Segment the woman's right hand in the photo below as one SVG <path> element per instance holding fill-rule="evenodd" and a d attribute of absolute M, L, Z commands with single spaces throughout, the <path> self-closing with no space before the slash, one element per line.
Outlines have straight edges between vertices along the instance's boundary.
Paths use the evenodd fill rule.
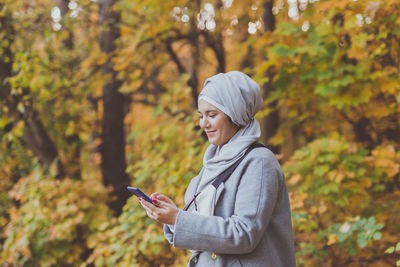
<path fill-rule="evenodd" d="M 144 207 L 149 217 L 161 223 L 166 224 L 175 225 L 176 217 L 179 211 L 176 205 L 171 199 L 164 195 L 158 193 L 154 193 L 149 197 L 153 200 L 154 205 L 144 200 L 139 199 L 140 204 Z"/>

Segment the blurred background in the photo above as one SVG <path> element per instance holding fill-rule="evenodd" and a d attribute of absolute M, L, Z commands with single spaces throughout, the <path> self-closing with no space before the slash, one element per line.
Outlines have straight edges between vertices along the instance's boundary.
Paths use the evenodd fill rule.
<path fill-rule="evenodd" d="M 208 144 L 198 126 L 197 97 L 205 78 L 221 72 L 240 70 L 253 77 L 261 87 L 265 103 L 257 116 L 262 126 L 262 140 L 274 152 L 284 168 L 290 196 L 298 266 L 400 266 L 400 2 L 396 0 L 221 0 L 207 1 L 169 0 L 0 0 L 0 266 L 184 266 L 190 253 L 171 247 L 163 238 L 161 225 L 148 219 L 136 199 L 127 193 L 126 185 L 138 186 L 149 194 L 156 191 L 168 195 L 181 207 L 186 186 L 201 168 L 203 154 Z"/>

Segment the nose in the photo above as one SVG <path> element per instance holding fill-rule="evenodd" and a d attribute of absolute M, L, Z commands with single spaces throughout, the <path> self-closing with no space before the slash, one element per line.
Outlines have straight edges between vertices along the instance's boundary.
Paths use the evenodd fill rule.
<path fill-rule="evenodd" d="M 200 120 L 200 127 L 203 129 L 208 128 L 210 125 L 209 121 L 204 117 L 201 119 Z"/>

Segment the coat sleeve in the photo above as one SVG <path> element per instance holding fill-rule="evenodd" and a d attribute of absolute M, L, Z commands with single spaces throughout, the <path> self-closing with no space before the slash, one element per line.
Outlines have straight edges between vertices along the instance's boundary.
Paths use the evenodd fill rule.
<path fill-rule="evenodd" d="M 172 244 L 173 244 L 173 239 L 174 233 L 171 231 L 169 226 L 165 224 L 164 225 L 164 235 L 169 243 Z"/>
<path fill-rule="evenodd" d="M 280 179 L 283 179 L 283 175 L 275 158 L 257 157 L 248 161 L 247 165 L 243 171 L 241 180 L 238 187 L 234 205 L 234 214 L 228 218 L 224 218 L 217 216 L 205 216 L 180 210 L 178 213 L 175 226 L 175 233 L 172 240 L 175 247 L 203 251 L 208 251 L 223 254 L 239 254 L 252 252 L 263 236 L 274 209 L 281 186 Z"/>

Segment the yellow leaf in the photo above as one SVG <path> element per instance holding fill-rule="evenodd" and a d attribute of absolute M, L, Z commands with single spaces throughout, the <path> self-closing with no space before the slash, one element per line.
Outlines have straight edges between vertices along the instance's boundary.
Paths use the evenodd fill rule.
<path fill-rule="evenodd" d="M 365 202 L 365 197 L 362 196 L 358 194 L 354 195 L 350 197 L 350 202 L 352 207 L 359 207 L 357 206 L 361 205 L 361 203 Z"/>
<path fill-rule="evenodd" d="M 345 178 L 346 174 L 346 173 L 342 171 L 337 171 L 335 170 L 328 173 L 329 180 L 338 182 L 339 183 Z"/>
<path fill-rule="evenodd" d="M 131 27 L 128 27 L 124 25 L 122 26 L 121 26 L 120 30 L 121 36 L 129 35 L 131 32 Z"/>
<path fill-rule="evenodd" d="M 314 213 L 313 214 L 317 213 L 318 210 L 316 206 L 312 206 L 310 210 L 310 213 Z"/>
<path fill-rule="evenodd" d="M 387 116 L 392 113 L 391 112 L 388 108 L 387 106 L 380 104 L 371 104 L 368 109 L 364 111 L 365 116 L 369 118 L 382 118 Z"/>
<path fill-rule="evenodd" d="M 290 204 L 293 210 L 294 209 L 298 209 L 303 207 L 304 205 L 304 200 L 307 196 L 308 195 L 297 192 L 292 192 L 290 193 L 289 194 Z"/>
<path fill-rule="evenodd" d="M 96 64 L 100 65 L 104 64 L 107 60 L 107 55 L 104 53 L 102 53 L 97 57 Z"/>
<path fill-rule="evenodd" d="M 123 59 L 121 60 L 116 61 L 118 62 L 114 62 L 114 70 L 116 71 L 120 71 L 126 69 L 129 65 L 129 61 Z"/>
<path fill-rule="evenodd" d="M 321 201 L 319 206 L 318 211 L 320 214 L 324 213 L 327 209 L 327 207 L 324 201 Z"/>
<path fill-rule="evenodd" d="M 88 69 L 90 67 L 91 63 L 92 63 L 90 58 L 84 60 L 80 63 L 80 67 L 83 69 Z"/>
<path fill-rule="evenodd" d="M 374 163 L 376 167 L 381 167 L 385 169 L 386 174 L 390 177 L 392 177 L 399 173 L 400 169 L 400 165 L 398 162 L 397 156 L 394 148 L 391 144 L 387 146 L 381 147 L 374 150 L 372 153 L 374 157 Z"/>
<path fill-rule="evenodd" d="M 327 245 L 329 246 L 336 243 L 338 240 L 338 236 L 334 235 L 335 234 L 331 234 L 328 236 L 328 240 Z"/>
<path fill-rule="evenodd" d="M 369 188 L 367 187 L 371 187 L 372 183 L 371 179 L 367 178 L 366 178 L 362 180 L 361 183 L 362 187 Z"/>
<path fill-rule="evenodd" d="M 301 175 L 300 174 L 296 174 L 294 175 L 290 178 L 288 182 L 290 185 L 294 185 L 298 183 L 301 179 Z"/>
<path fill-rule="evenodd" d="M 348 54 L 349 58 L 360 59 L 367 58 L 368 56 L 368 51 L 365 49 L 360 48 L 362 47 L 352 47 L 352 48 L 348 50 Z"/>

